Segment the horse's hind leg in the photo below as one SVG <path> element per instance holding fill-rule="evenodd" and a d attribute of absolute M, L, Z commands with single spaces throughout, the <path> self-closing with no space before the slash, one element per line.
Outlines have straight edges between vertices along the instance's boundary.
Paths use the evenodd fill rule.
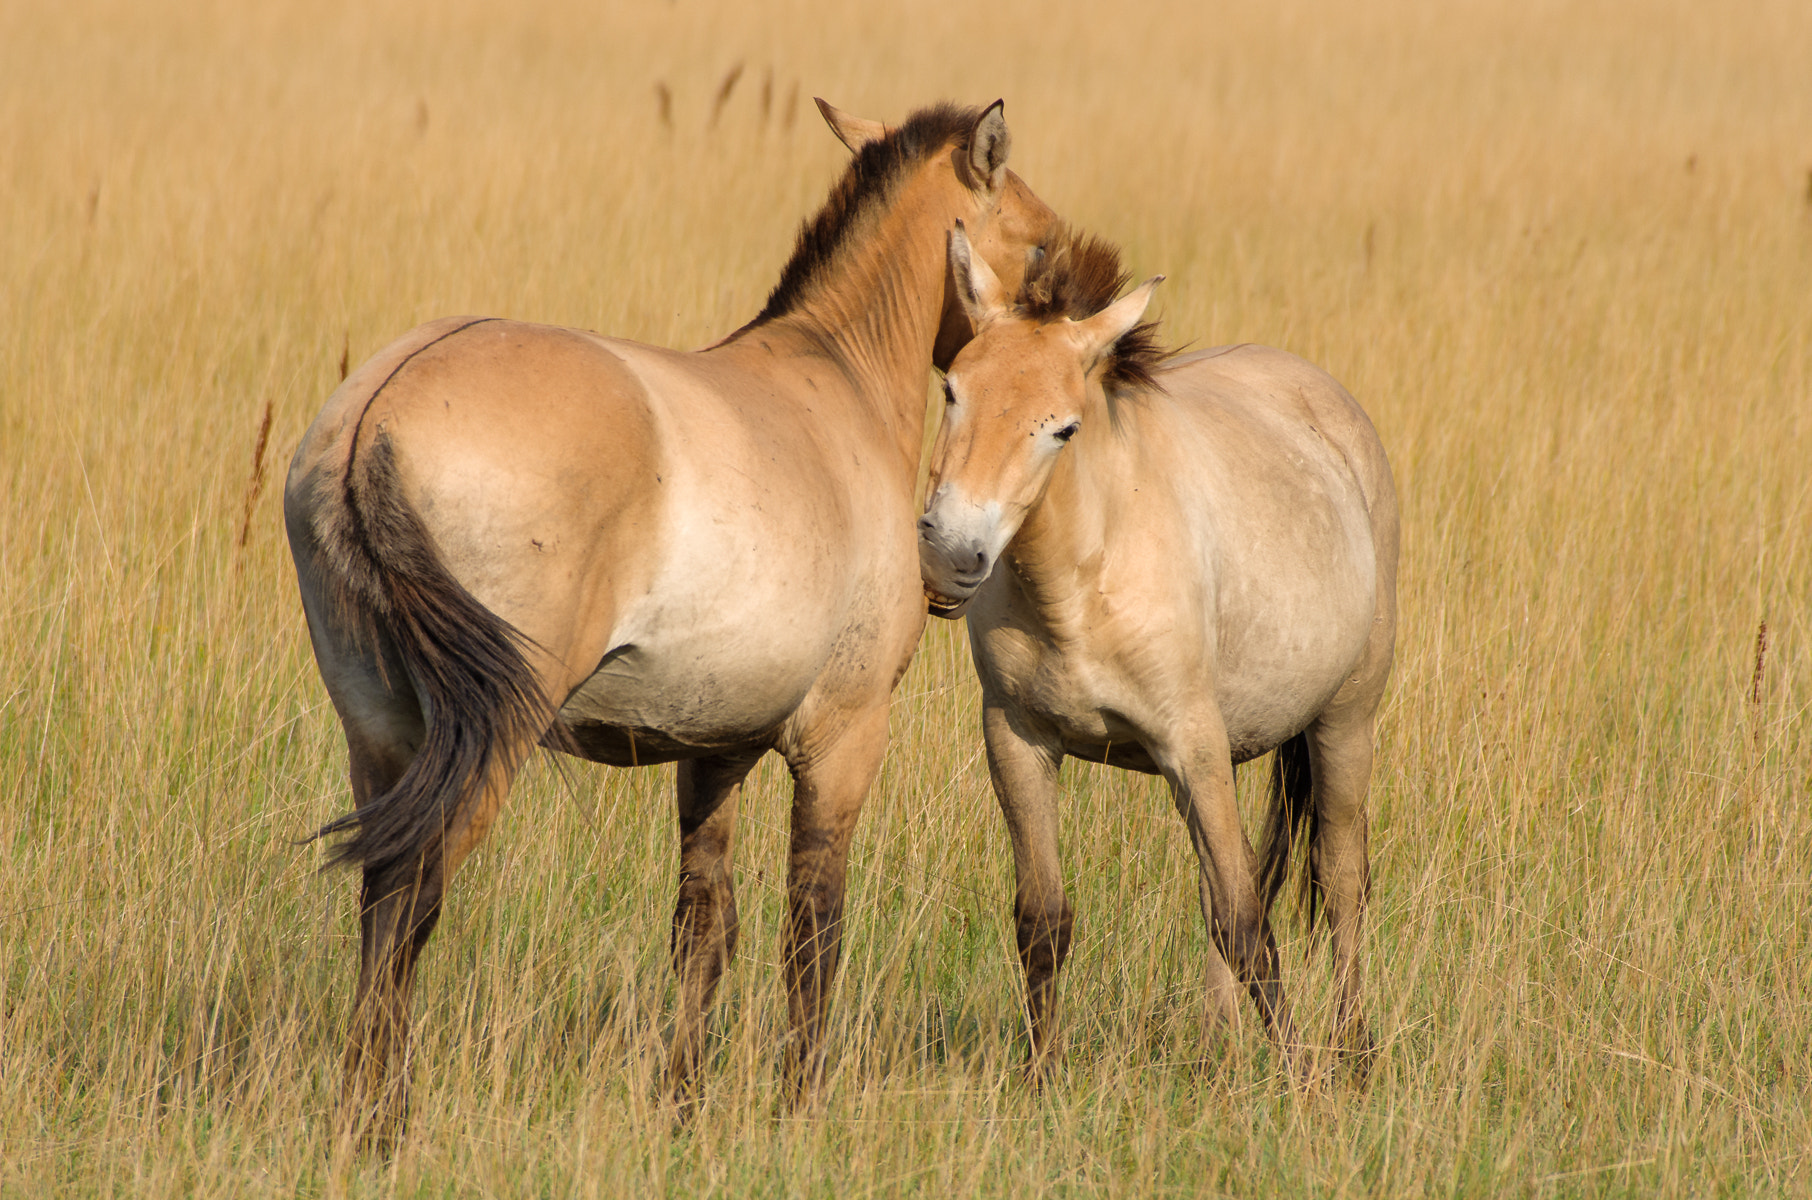
<path fill-rule="evenodd" d="M 345 1131 L 364 1144 L 388 1145 L 400 1131 L 407 1107 L 407 1076 L 403 1066 L 409 1027 L 409 977 L 414 955 L 401 956 L 396 950 L 398 928 L 418 928 L 417 901 L 426 899 L 415 880 L 387 879 L 382 872 L 366 871 L 360 892 L 361 964 L 342 1065 L 341 1121 Z M 374 633 L 369 644 L 335 631 L 310 607 L 310 629 L 321 674 L 341 722 L 348 750 L 350 783 L 355 809 L 364 809 L 397 786 L 418 752 L 426 733 L 422 709 L 403 664 L 386 637 Z"/>
<path fill-rule="evenodd" d="M 461 813 L 461 819 L 426 851 L 363 868 L 360 893 L 361 965 L 351 1028 L 344 1060 L 342 1108 L 361 1141 L 386 1147 L 400 1134 L 408 1112 L 408 1061 L 413 987 L 418 960 L 437 923 L 447 883 L 490 828 L 508 792 L 511 779 L 527 752 L 525 748 L 506 755 L 483 783 L 481 796 Z M 368 762 L 363 768 L 369 779 L 375 773 Z"/>
<path fill-rule="evenodd" d="M 760 754 L 702 759 L 679 764 L 677 793 L 680 834 L 680 877 L 670 950 L 681 993 L 668 1069 L 670 1092 L 688 1116 L 697 1103 L 697 1072 L 701 1061 L 705 1021 L 722 973 L 734 954 L 738 938 L 738 917 L 732 881 L 732 854 L 734 825 L 742 783 L 758 758 Z"/>
<path fill-rule="evenodd" d="M 426 850 L 363 866 L 359 900 L 361 943 L 360 971 L 343 1062 L 341 1118 L 348 1132 L 364 1143 L 386 1147 L 400 1134 L 408 1110 L 408 1049 L 412 992 L 416 962 L 437 921 L 446 883 L 492 824 L 528 747 L 502 748 L 474 803 L 466 805 Z M 374 661 L 342 652 L 339 644 L 317 636 L 317 659 L 346 733 L 355 808 L 361 809 L 395 789 L 416 757 L 426 733 L 420 702 L 410 687 L 405 669 L 381 638 Z"/>
<path fill-rule="evenodd" d="M 407 1059 L 414 963 L 438 915 L 441 883 L 437 877 L 412 877 L 404 872 L 364 870 L 359 895 L 361 946 L 360 970 L 342 1066 L 341 1118 L 345 1128 L 361 1142 L 387 1148 L 400 1133 L 407 1114 L 409 1085 Z M 373 761 L 354 750 L 352 770 L 356 803 L 389 790 L 403 772 L 386 761 Z"/>
<path fill-rule="evenodd" d="M 1374 1046 L 1361 1003 L 1361 946 L 1364 913 L 1369 893 L 1368 822 L 1366 802 L 1373 762 L 1373 720 L 1370 714 L 1335 724 L 1325 717 L 1307 730 L 1316 824 L 1308 855 L 1311 878 L 1325 905 L 1330 934 L 1337 997 L 1336 1042 L 1365 1069 Z"/>
<path fill-rule="evenodd" d="M 1057 1018 L 1057 977 L 1070 949 L 1074 914 L 1063 888 L 1058 843 L 1058 773 L 1064 753 L 1056 736 L 1030 729 L 1022 714 L 1010 712 L 992 697 L 985 703 L 983 723 L 991 780 L 1008 827 L 1016 871 L 1014 910 L 1017 949 L 1026 980 L 1026 1002 L 1030 1033 L 1029 1072 L 1036 1083 L 1047 1074 L 1054 1056 Z"/>

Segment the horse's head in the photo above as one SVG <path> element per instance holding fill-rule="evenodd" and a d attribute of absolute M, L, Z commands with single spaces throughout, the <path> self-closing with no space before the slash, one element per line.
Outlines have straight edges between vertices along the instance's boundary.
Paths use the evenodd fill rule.
<path fill-rule="evenodd" d="M 933 451 L 928 506 L 918 524 L 921 574 L 932 613 L 952 617 L 974 595 L 1045 492 L 1059 460 L 1071 443 L 1107 424 L 1104 379 L 1115 366 L 1115 345 L 1138 327 L 1161 275 L 1120 299 L 1101 305 L 1103 282 L 1109 299 L 1121 286 L 1117 252 L 1093 240 L 1071 239 L 1029 271 L 1012 305 L 996 272 L 978 255 L 960 224 L 949 240 L 950 271 L 966 317 L 976 334 L 954 359 L 945 380 L 946 413 Z M 1066 312 L 1080 308 L 1090 314 L 1077 319 Z"/>

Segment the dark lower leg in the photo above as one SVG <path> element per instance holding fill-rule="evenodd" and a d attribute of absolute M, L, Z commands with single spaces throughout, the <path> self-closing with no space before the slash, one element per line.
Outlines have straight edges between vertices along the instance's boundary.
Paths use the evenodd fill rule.
<path fill-rule="evenodd" d="M 382 1145 L 392 1142 L 406 1120 L 408 1105 L 408 1051 L 413 983 L 417 960 L 439 916 L 441 886 L 440 871 L 423 871 L 411 865 L 407 870 L 392 866 L 366 872 L 361 891 L 361 972 L 343 1064 L 342 1117 L 362 1141 Z"/>
<path fill-rule="evenodd" d="M 1206 1020 L 1211 1030 L 1228 1033 L 1236 1032 L 1240 1023 L 1240 984 L 1214 940 L 1211 936 L 1207 950 L 1207 962 L 1204 972 Z M 1205 886 L 1201 889 L 1204 913 L 1211 929 L 1213 924 L 1211 903 Z"/>
<path fill-rule="evenodd" d="M 1016 938 L 1020 960 L 1025 973 L 1027 1006 L 1030 1026 L 1030 1053 L 1028 1068 L 1036 1080 L 1047 1073 L 1056 1044 L 1057 1014 L 1057 976 L 1069 952 L 1073 930 L 1073 911 L 1066 898 L 1061 893 L 1035 902 L 1022 896 L 1016 900 Z"/>
<path fill-rule="evenodd" d="M 1263 1019 L 1268 1033 L 1288 1060 L 1296 1057 L 1298 1045 L 1280 976 L 1279 957 L 1259 894 L 1256 858 L 1240 826 L 1233 798 L 1231 764 L 1222 767 L 1217 757 L 1197 768 L 1194 779 L 1176 781 L 1176 804 L 1190 832 L 1200 866 L 1200 885 L 1212 940 L 1223 961 L 1223 968 L 1245 987 Z M 1216 1004 L 1211 972 L 1209 1006 Z"/>
<path fill-rule="evenodd" d="M 1361 1005 L 1361 948 L 1364 912 L 1369 890 L 1368 825 L 1365 803 L 1373 760 L 1369 725 L 1313 729 L 1311 738 L 1318 833 L 1309 853 L 1312 879 L 1321 896 L 1329 928 L 1337 1000 L 1335 1040 L 1364 1074 L 1374 1045 Z"/>
<path fill-rule="evenodd" d="M 670 1093 L 689 1109 L 697 1102 L 697 1075 L 703 1056 L 704 1030 L 710 1008 L 723 973 L 734 954 L 738 937 L 738 917 L 732 881 L 732 838 L 740 783 L 753 760 L 729 766 L 714 761 L 682 765 L 680 779 L 680 878 L 670 945 L 671 957 L 679 985 L 679 1002 L 668 1068 Z"/>
<path fill-rule="evenodd" d="M 702 877 L 683 873 L 674 918 L 670 954 L 679 985 L 679 1002 L 674 1039 L 669 1060 L 669 1085 L 674 1096 L 696 1099 L 696 1074 L 702 1060 L 704 1030 L 719 982 L 736 949 L 738 937 L 738 914 L 727 871 Z"/>
<path fill-rule="evenodd" d="M 820 876 L 791 888 L 784 977 L 788 998 L 790 1030 L 786 1059 L 787 1099 L 795 1107 L 812 1099 L 822 1084 L 825 1026 L 830 994 L 840 959 L 843 889 L 841 871 L 833 884 L 820 871 L 801 867 L 795 854 L 794 873 Z"/>
<path fill-rule="evenodd" d="M 1331 948 L 1337 998 L 1335 1037 L 1342 1051 L 1353 1058 L 1362 1075 L 1367 1069 L 1375 1045 L 1363 1011 L 1360 951 L 1365 903 L 1364 830 L 1360 829 L 1356 848 L 1349 845 L 1339 848 L 1344 870 L 1322 872 L 1320 863 L 1313 863 L 1322 890 L 1331 933 Z M 1318 847 L 1317 858 L 1334 856 L 1324 853 L 1335 847 Z"/>
<path fill-rule="evenodd" d="M 1240 921 L 1232 929 L 1223 931 L 1218 941 L 1221 952 L 1231 966 L 1234 974 L 1244 983 L 1272 1038 L 1288 1051 L 1295 1048 L 1295 1035 L 1281 981 L 1279 957 L 1269 925 L 1261 921 Z"/>

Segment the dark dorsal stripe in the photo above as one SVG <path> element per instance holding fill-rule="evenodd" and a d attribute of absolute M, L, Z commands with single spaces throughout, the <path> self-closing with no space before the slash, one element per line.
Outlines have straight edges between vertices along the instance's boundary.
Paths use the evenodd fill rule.
<path fill-rule="evenodd" d="M 1066 318 L 1080 322 L 1113 304 L 1132 277 L 1122 266 L 1119 249 L 1102 238 L 1061 227 L 1051 233 L 1040 253 L 1032 258 L 1013 308 L 1017 316 L 1042 323 Z M 1156 387 L 1154 369 L 1175 352 L 1159 342 L 1157 321 L 1142 322 L 1117 339 L 1103 363 L 1103 385 L 1110 391 Z"/>
<path fill-rule="evenodd" d="M 792 312 L 827 273 L 866 214 L 883 204 L 910 169 L 950 143 L 965 148 L 983 110 L 946 103 L 916 111 L 901 125 L 857 151 L 843 177 L 833 189 L 822 209 L 802 226 L 794 252 L 760 314 L 750 324 L 771 320 Z"/>

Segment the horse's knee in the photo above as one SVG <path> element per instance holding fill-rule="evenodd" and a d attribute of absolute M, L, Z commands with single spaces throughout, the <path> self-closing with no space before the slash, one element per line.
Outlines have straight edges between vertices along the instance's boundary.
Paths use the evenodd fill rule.
<path fill-rule="evenodd" d="M 431 861 L 400 860 L 364 870 L 361 888 L 361 913 L 366 955 L 393 955 L 399 968 L 409 968 L 430 937 L 438 921 L 444 889 L 444 872 Z"/>
<path fill-rule="evenodd" d="M 821 977 L 835 970 L 839 954 L 844 891 L 842 881 L 818 879 L 796 887 L 789 899 L 789 940 L 788 965 L 794 980 L 817 982 Z"/>
<path fill-rule="evenodd" d="M 739 919 L 733 891 L 728 878 L 703 878 L 689 874 L 682 877 L 675 909 L 670 950 L 676 969 L 681 968 L 688 957 L 699 949 L 718 947 L 721 958 L 726 960 L 734 955 L 739 937 Z"/>
<path fill-rule="evenodd" d="M 1268 923 L 1254 896 L 1251 902 L 1242 906 L 1230 919 L 1216 921 L 1216 940 L 1224 958 L 1241 979 L 1249 981 L 1265 977 L 1273 972 L 1273 945 Z"/>
<path fill-rule="evenodd" d="M 1054 974 L 1060 969 L 1068 954 L 1072 938 L 1074 914 L 1066 896 L 1060 894 L 1037 901 L 1022 897 L 1015 902 L 1016 938 L 1018 953 L 1028 975 L 1035 978 Z"/>

